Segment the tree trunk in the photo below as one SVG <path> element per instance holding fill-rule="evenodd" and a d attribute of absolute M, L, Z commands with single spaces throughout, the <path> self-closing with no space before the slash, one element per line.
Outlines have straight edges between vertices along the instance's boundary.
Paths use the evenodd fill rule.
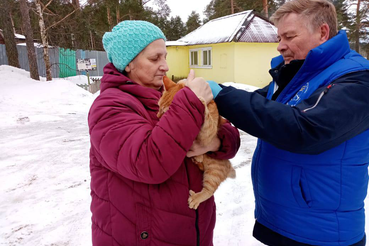
<path fill-rule="evenodd" d="M 270 17 L 268 15 L 268 4 L 267 0 L 263 0 L 263 8 L 265 15 L 266 18 Z"/>
<path fill-rule="evenodd" d="M 231 0 L 231 14 L 234 14 L 234 0 Z"/>
<path fill-rule="evenodd" d="M 111 31 L 113 27 L 111 12 L 110 8 L 111 7 L 107 6 L 107 16 L 109 27 L 109 31 Z"/>
<path fill-rule="evenodd" d="M 3 33 L 5 44 L 6 52 L 8 60 L 8 65 L 20 68 L 18 57 L 18 52 L 17 50 L 15 36 L 10 15 L 9 3 L 8 0 L 0 0 L 0 18 L 2 22 L 3 29 Z"/>
<path fill-rule="evenodd" d="M 90 29 L 90 34 L 91 46 L 91 50 L 94 50 L 94 41 L 92 32 Z"/>
<path fill-rule="evenodd" d="M 30 21 L 29 10 L 26 0 L 20 0 L 20 8 L 22 17 L 23 27 L 24 32 L 26 37 L 26 41 L 28 58 L 30 70 L 30 75 L 32 79 L 39 80 L 39 76 L 37 62 L 34 44 L 33 39 L 33 33 L 31 27 Z"/>
<path fill-rule="evenodd" d="M 79 0 L 72 0 L 72 4 L 76 7 L 74 8 L 80 9 L 80 4 Z"/>
<path fill-rule="evenodd" d="M 46 75 L 47 81 L 51 81 L 52 79 L 51 71 L 51 67 L 49 59 L 48 48 L 48 43 L 46 30 L 41 7 L 39 0 L 35 1 L 37 11 L 39 19 L 39 23 L 41 35 L 41 37 L 43 48 L 44 53 L 43 56 L 45 64 L 46 70 Z"/>
<path fill-rule="evenodd" d="M 356 17 L 356 22 L 355 39 L 355 51 L 359 53 L 360 47 L 360 39 L 359 41 L 360 35 L 360 29 L 361 25 L 360 16 L 360 8 L 361 0 L 358 0 L 357 4 Z"/>
<path fill-rule="evenodd" d="M 117 25 L 120 21 L 120 16 L 119 3 L 118 4 L 116 7 L 116 20 L 117 24 L 116 22 Z"/>

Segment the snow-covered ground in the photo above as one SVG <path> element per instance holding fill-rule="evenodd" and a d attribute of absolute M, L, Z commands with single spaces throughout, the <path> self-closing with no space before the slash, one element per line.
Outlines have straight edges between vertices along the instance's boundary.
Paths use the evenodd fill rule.
<path fill-rule="evenodd" d="M 66 79 L 54 79 L 50 82 L 29 79 L 29 73 L 9 66 L 0 66 L 0 210 L 0 245 L 57 246 L 91 246 L 90 218 L 89 163 L 89 139 L 87 123 L 87 116 L 89 108 L 96 96 L 75 85 L 85 84 L 87 80 L 86 76 L 78 76 Z M 226 180 L 215 193 L 217 208 L 217 222 L 214 234 L 214 246 L 255 246 L 262 245 L 252 237 L 254 201 L 250 173 L 250 165 L 252 154 L 256 144 L 256 139 L 241 131 L 242 144 L 237 156 L 231 160 L 237 172 L 237 178 Z M 243 89 L 251 90 L 256 88 L 242 85 Z"/>

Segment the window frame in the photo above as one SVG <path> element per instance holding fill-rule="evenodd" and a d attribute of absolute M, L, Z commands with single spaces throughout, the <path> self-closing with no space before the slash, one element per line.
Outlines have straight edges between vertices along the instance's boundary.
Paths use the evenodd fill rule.
<path fill-rule="evenodd" d="M 212 68 L 212 48 L 210 47 L 206 47 L 208 48 L 202 48 L 202 67 L 207 67 Z M 204 64 L 205 61 L 204 56 L 204 52 L 206 52 L 207 56 L 206 54 L 207 58 L 206 59 L 208 64 Z"/>
<path fill-rule="evenodd" d="M 190 68 L 212 68 L 212 58 L 213 56 L 212 51 L 212 47 L 203 47 L 205 48 L 200 48 L 190 49 L 189 52 L 189 62 Z M 193 55 L 196 51 L 197 53 L 197 64 L 193 64 Z M 204 64 L 205 59 L 204 58 L 204 52 L 206 52 L 206 56 L 207 64 Z"/>
<path fill-rule="evenodd" d="M 190 57 L 190 67 L 199 67 L 199 54 L 198 49 L 192 49 L 191 51 L 190 49 L 190 55 L 189 53 Z M 197 60 L 196 58 L 197 64 L 195 64 L 194 65 L 193 60 L 196 60 L 192 58 L 195 57 L 191 54 L 195 54 L 196 51 L 197 56 Z"/>

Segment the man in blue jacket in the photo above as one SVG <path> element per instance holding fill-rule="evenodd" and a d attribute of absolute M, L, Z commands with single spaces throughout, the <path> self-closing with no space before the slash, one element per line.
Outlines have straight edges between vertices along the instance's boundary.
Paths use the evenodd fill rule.
<path fill-rule="evenodd" d="M 337 18 L 333 4 L 325 0 L 293 0 L 281 6 L 271 18 L 278 29 L 279 44 L 277 48 L 281 55 L 272 60 L 272 68 L 269 72 L 274 80 L 267 86 L 252 93 L 230 87 L 221 87 L 214 82 L 209 82 L 220 113 L 237 127 L 258 138 L 258 143 L 253 157 L 252 176 L 255 198 L 255 218 L 254 237 L 267 245 L 320 245 L 325 246 L 342 245 L 365 245 L 365 224 L 364 201 L 367 193 L 369 152 L 369 61 L 350 49 L 345 31 L 337 32 Z"/>

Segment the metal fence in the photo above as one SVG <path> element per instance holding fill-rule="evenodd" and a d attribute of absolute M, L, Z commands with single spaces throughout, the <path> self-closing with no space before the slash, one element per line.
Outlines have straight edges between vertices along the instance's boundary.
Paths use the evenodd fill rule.
<path fill-rule="evenodd" d="M 77 71 L 76 62 L 77 59 L 86 59 L 84 58 L 96 59 L 97 69 L 93 71 L 89 71 L 90 76 L 103 76 L 103 67 L 109 62 L 107 58 L 106 52 L 100 51 L 93 51 L 75 50 L 77 51 L 55 47 L 50 47 L 49 50 L 49 56 L 51 65 L 52 73 L 52 78 L 59 78 L 78 75 L 86 75 L 86 72 L 82 71 Z M 19 62 L 22 69 L 29 71 L 29 65 L 26 44 L 18 44 L 17 46 Z M 43 58 L 43 48 L 35 47 L 36 54 L 38 66 L 39 75 L 46 78 L 46 71 L 45 64 Z M 0 44 L 0 65 L 8 65 L 8 58 L 7 60 L 5 45 Z"/>

